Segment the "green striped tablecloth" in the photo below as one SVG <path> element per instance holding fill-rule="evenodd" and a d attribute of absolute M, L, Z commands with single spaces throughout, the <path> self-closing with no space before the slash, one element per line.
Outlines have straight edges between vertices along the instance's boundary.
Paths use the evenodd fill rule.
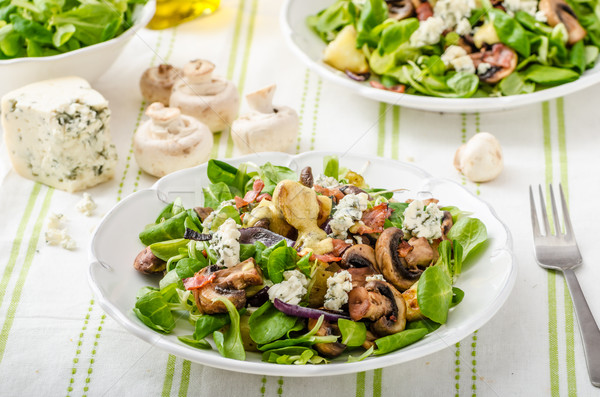
<path fill-rule="evenodd" d="M 600 269 L 596 256 L 598 225 L 597 193 L 600 194 L 600 135 L 599 86 L 564 98 L 507 112 L 457 115 L 420 112 L 365 100 L 322 80 L 303 66 L 284 45 L 278 26 L 279 0 L 225 0 L 217 14 L 165 31 L 141 31 L 114 65 L 94 86 L 109 99 L 113 114 L 112 130 L 120 155 L 116 179 L 90 190 L 99 206 L 94 217 L 84 217 L 73 208 L 81 197 L 34 184 L 8 171 L 1 184 L 0 211 L 3 226 L 0 232 L 0 396 L 123 396 L 136 395 L 191 396 L 374 396 L 397 395 L 436 396 L 587 396 L 600 394 L 588 381 L 583 352 L 571 302 L 562 276 L 538 268 L 533 258 L 527 192 L 529 183 L 561 182 L 568 193 L 576 233 L 586 263 L 577 272 L 594 314 L 600 319 Z M 87 244 L 102 215 L 126 195 L 152 184 L 155 180 L 141 173 L 132 157 L 131 138 L 143 118 L 143 103 L 136 82 L 144 69 L 163 61 L 181 65 L 193 58 L 211 59 L 219 72 L 235 82 L 243 93 L 277 82 L 276 102 L 297 108 L 302 124 L 295 152 L 314 149 L 358 152 L 411 161 L 434 175 L 457 180 L 492 204 L 511 230 L 520 271 L 514 291 L 501 311 L 486 325 L 456 345 L 422 359 L 389 368 L 341 376 L 306 379 L 238 374 L 195 364 L 156 349 L 123 330 L 95 304 L 87 284 Z M 451 160 L 457 147 L 479 131 L 493 132 L 503 144 L 506 168 L 498 180 L 482 185 L 471 184 L 454 171 Z M 64 213 L 69 220 L 68 228 L 80 247 L 72 252 L 45 245 L 43 234 L 45 217 L 52 212 Z M 218 134 L 213 156 L 228 157 L 236 155 L 227 131 Z"/>

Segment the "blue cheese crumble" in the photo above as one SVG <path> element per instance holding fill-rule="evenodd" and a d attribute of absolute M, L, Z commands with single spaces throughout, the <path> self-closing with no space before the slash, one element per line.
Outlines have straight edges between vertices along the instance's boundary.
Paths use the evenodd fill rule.
<path fill-rule="evenodd" d="M 216 264 L 220 266 L 231 267 L 237 265 L 239 261 L 240 246 L 239 239 L 241 235 L 234 220 L 229 217 L 218 229 L 213 235 L 210 241 L 210 245 L 217 255 L 218 259 Z"/>
<path fill-rule="evenodd" d="M 386 281 L 383 275 L 381 274 L 373 274 L 375 275 L 367 276 L 365 279 L 366 282 L 375 281 Z"/>
<path fill-rule="evenodd" d="M 431 241 L 442 237 L 441 221 L 442 221 L 444 214 L 435 203 L 429 203 L 425 209 L 424 203 L 420 200 L 416 200 L 411 202 L 404 212 L 403 232 L 417 238 L 423 237 Z"/>
<path fill-rule="evenodd" d="M 368 208 L 368 195 L 365 193 L 360 193 L 358 194 L 349 194 L 340 200 L 332 217 L 329 223 L 332 231 L 329 235 L 329 237 L 345 240 L 347 237 L 347 230 L 362 218 L 362 213 Z"/>
<path fill-rule="evenodd" d="M 410 36 L 410 45 L 413 47 L 423 47 L 423 46 L 436 44 L 440 41 L 441 35 L 445 29 L 444 19 L 434 16 L 420 23 L 418 29 Z"/>
<path fill-rule="evenodd" d="M 298 305 L 307 292 L 308 281 L 305 275 L 298 270 L 292 270 L 283 272 L 284 281 L 270 287 L 268 291 L 269 299 L 272 301 L 278 299 L 286 303 L 294 305 Z"/>
<path fill-rule="evenodd" d="M 352 276 L 346 269 L 335 274 L 327 279 L 327 284 L 328 288 L 325 297 L 324 307 L 329 310 L 334 310 L 339 311 L 343 305 L 348 302 L 348 294 L 352 289 Z"/>
<path fill-rule="evenodd" d="M 445 51 L 443 55 L 442 53 L 441 59 L 446 66 L 451 66 L 458 72 L 475 73 L 475 68 L 474 64 L 472 60 L 468 55 L 466 51 L 462 47 L 455 45 L 450 45 Z"/>
<path fill-rule="evenodd" d="M 72 250 L 76 248 L 76 243 L 67 232 L 66 227 L 64 223 L 64 216 L 61 214 L 51 214 L 47 219 L 45 235 L 45 240 L 48 245 L 59 246 L 63 248 L 68 250 Z"/>
<path fill-rule="evenodd" d="M 76 209 L 80 212 L 87 216 L 92 216 L 93 212 L 97 207 L 96 203 L 94 201 L 89 193 L 83 193 L 83 197 L 82 198 L 76 205 Z"/>
<path fill-rule="evenodd" d="M 314 182 L 314 184 L 328 189 L 335 188 L 341 186 L 337 179 L 320 174 L 321 175 L 318 175 Z"/>

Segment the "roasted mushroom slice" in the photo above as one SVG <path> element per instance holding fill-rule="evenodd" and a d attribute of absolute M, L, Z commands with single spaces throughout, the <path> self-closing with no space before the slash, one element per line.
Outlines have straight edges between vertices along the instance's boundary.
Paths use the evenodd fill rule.
<path fill-rule="evenodd" d="M 221 270 L 215 272 L 216 280 L 215 280 L 218 284 L 237 289 L 243 289 L 255 285 L 261 285 L 263 281 L 262 278 L 262 274 L 260 269 L 256 264 L 254 258 L 250 258 L 230 268 Z"/>
<path fill-rule="evenodd" d="M 332 343 L 318 343 L 313 346 L 318 352 L 324 356 L 329 358 L 333 358 L 339 356 L 345 349 L 346 345 L 338 342 L 334 342 Z M 327 321 L 323 321 L 322 325 L 316 333 L 317 336 L 324 336 L 335 335 L 340 336 L 341 334 L 337 325 Z M 318 320 L 310 318 L 308 321 L 308 328 L 311 329 L 315 326 Z"/>
<path fill-rule="evenodd" d="M 422 314 L 419 307 L 417 297 L 417 291 L 418 283 L 416 283 L 407 290 L 402 293 L 402 295 L 405 301 L 406 307 L 406 317 L 407 321 L 413 321 L 418 320 L 423 318 Z"/>
<path fill-rule="evenodd" d="M 202 222 L 204 222 L 209 215 L 214 211 L 212 208 L 208 207 L 195 207 L 194 210 Z"/>
<path fill-rule="evenodd" d="M 448 211 L 443 211 L 444 215 L 442 219 L 442 223 L 441 225 L 443 238 L 446 239 L 446 236 L 450 230 L 452 228 L 453 224 L 452 214 Z"/>
<path fill-rule="evenodd" d="M 345 250 L 344 254 L 342 256 L 341 266 L 345 268 L 357 268 L 368 267 L 374 269 L 376 265 L 375 252 L 371 246 L 363 244 L 356 244 Z"/>
<path fill-rule="evenodd" d="M 403 236 L 402 230 L 394 227 L 390 227 L 383 232 L 377 241 L 375 251 L 377 264 L 378 268 L 387 280 L 399 290 L 404 291 L 417 281 L 424 270 L 418 268 L 410 267 L 404 258 L 400 257 L 399 251 L 400 242 Z"/>
<path fill-rule="evenodd" d="M 425 267 L 429 266 L 432 262 L 434 258 L 434 253 L 432 247 L 429 243 L 428 240 L 422 237 L 418 238 L 413 237 L 407 242 L 413 248 L 404 258 L 411 269 L 416 269 L 419 267 Z"/>
<path fill-rule="evenodd" d="M 301 170 L 299 182 L 303 185 L 309 188 L 312 188 L 314 183 L 314 178 L 312 173 L 312 169 L 309 165 Z"/>
<path fill-rule="evenodd" d="M 381 336 L 393 334 L 404 330 L 406 322 L 406 305 L 402 296 L 391 284 L 381 280 L 373 280 L 368 282 L 362 287 L 355 287 L 350 291 L 348 305 L 351 318 L 355 321 L 366 319 L 374 322 L 371 327 L 372 331 Z"/>
<path fill-rule="evenodd" d="M 411 1 L 412 0 L 387 0 L 388 14 L 389 18 L 396 20 L 400 20 L 405 19 L 411 16 L 415 9 Z"/>
<path fill-rule="evenodd" d="M 568 32 L 568 43 L 571 45 L 581 40 L 585 37 L 587 32 L 579 23 L 576 15 L 570 6 L 563 0 L 540 0 L 539 5 L 539 10 L 541 11 L 547 16 L 548 24 L 553 27 L 560 23 L 564 24 Z"/>
<path fill-rule="evenodd" d="M 472 54 L 469 55 L 473 61 L 475 67 L 478 71 L 480 63 L 485 63 L 490 65 L 489 69 L 479 75 L 480 80 L 489 83 L 496 83 L 511 74 L 516 69 L 518 57 L 514 51 L 502 43 L 497 43 L 492 46 L 491 50 Z"/>
<path fill-rule="evenodd" d="M 227 299 L 238 309 L 244 307 L 246 300 L 246 291 L 213 284 L 209 284 L 201 289 L 194 291 L 194 295 L 198 309 L 202 313 L 207 314 L 226 313 L 227 309 L 221 301 L 217 301 L 216 298 L 223 297 Z"/>
<path fill-rule="evenodd" d="M 352 275 L 352 287 L 363 286 L 366 282 L 366 278 L 378 274 L 372 267 L 354 267 L 346 270 Z"/>
<path fill-rule="evenodd" d="M 134 261 L 133 265 L 135 269 L 145 274 L 153 274 L 165 271 L 166 266 L 166 262 L 160 259 L 153 254 L 149 246 L 148 246 L 137 255 Z"/>

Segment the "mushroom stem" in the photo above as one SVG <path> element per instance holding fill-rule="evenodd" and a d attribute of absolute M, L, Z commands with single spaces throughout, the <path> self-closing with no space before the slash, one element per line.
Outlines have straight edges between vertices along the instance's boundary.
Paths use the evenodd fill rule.
<path fill-rule="evenodd" d="M 212 74 L 215 68 L 215 66 L 212 62 L 204 60 L 193 60 L 188 63 L 184 66 L 183 71 L 185 77 L 189 83 L 195 84 L 199 84 L 211 82 L 212 78 Z"/>
<path fill-rule="evenodd" d="M 276 85 L 272 84 L 255 92 L 249 94 L 245 97 L 250 108 L 258 112 L 267 114 L 269 113 L 273 113 L 275 109 L 274 109 L 272 104 L 275 91 Z"/>

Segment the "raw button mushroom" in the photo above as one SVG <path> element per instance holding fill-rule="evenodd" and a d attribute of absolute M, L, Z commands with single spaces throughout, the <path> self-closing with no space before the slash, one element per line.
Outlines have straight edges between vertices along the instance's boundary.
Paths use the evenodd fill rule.
<path fill-rule="evenodd" d="M 237 89 L 233 83 L 220 77 L 213 76 L 215 65 L 207 60 L 194 60 L 185 65 L 183 71 L 184 78 L 175 84 L 170 99 L 170 106 L 179 108 L 182 113 L 196 118 L 208 126 L 213 133 L 229 127 L 237 115 L 239 106 L 239 95 Z"/>
<path fill-rule="evenodd" d="M 247 95 L 246 99 L 252 111 L 242 116 L 232 124 L 232 135 L 234 143 L 241 153 L 245 154 L 254 152 L 275 151 L 285 151 L 295 142 L 299 127 L 299 120 L 296 111 L 289 107 L 283 106 L 273 106 L 272 101 L 276 87 L 272 85 Z"/>
<path fill-rule="evenodd" d="M 503 171 L 503 161 L 502 150 L 499 141 L 491 134 L 486 132 L 482 132 L 475 135 L 465 144 L 460 147 L 455 154 L 454 163 L 457 170 L 465 175 L 470 180 L 474 182 L 486 182 L 494 179 Z"/>
<path fill-rule="evenodd" d="M 140 88 L 142 95 L 146 101 L 150 103 L 159 102 L 168 107 L 171 94 L 172 88 L 177 78 L 179 78 L 182 74 L 182 70 L 167 64 L 162 64 L 158 66 L 149 68 L 143 73 L 140 79 Z"/>
<path fill-rule="evenodd" d="M 134 137 L 134 153 L 136 161 L 142 170 L 151 175 L 161 177 L 175 171 L 200 164 L 208 160 L 213 144 L 213 135 L 207 127 L 194 118 L 182 115 L 179 109 L 165 107 L 160 103 L 152 103 L 145 112 L 151 118 L 139 128 Z"/>

